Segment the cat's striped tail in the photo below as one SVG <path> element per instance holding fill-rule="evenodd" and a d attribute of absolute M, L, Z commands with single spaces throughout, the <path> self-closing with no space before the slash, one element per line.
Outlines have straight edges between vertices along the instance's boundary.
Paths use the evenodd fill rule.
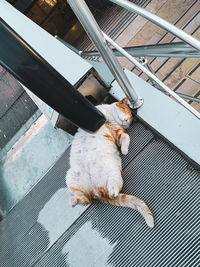
<path fill-rule="evenodd" d="M 144 218 L 147 224 L 150 228 L 153 228 L 154 226 L 154 220 L 152 214 L 150 210 L 143 200 L 135 196 L 125 194 L 121 194 L 121 192 L 118 196 L 112 199 L 105 198 L 101 198 L 101 201 L 116 206 L 126 207 L 135 209 L 135 210 L 139 211 Z"/>

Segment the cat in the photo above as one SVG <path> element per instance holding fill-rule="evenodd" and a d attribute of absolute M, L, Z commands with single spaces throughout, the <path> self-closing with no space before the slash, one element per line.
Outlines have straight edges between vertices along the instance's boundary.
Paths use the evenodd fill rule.
<path fill-rule="evenodd" d="M 99 202 L 104 202 L 112 205 L 132 208 L 139 211 L 144 218 L 147 224 L 152 229 L 154 225 L 154 220 L 151 211 L 143 201 L 135 196 L 120 193 L 122 186 L 123 186 L 121 160 L 118 148 L 119 146 L 123 155 L 127 155 L 130 141 L 130 137 L 125 131 L 131 124 L 133 120 L 132 112 L 128 106 L 128 102 L 127 98 L 125 98 L 119 102 L 115 102 L 111 104 L 103 104 L 96 107 L 104 114 L 106 121 L 96 133 L 89 133 L 81 129 L 75 134 L 74 139 L 72 143 L 70 157 L 70 168 L 67 173 L 66 178 L 66 183 L 72 194 L 71 200 L 71 204 L 73 207 L 77 204 L 87 204 Z"/>

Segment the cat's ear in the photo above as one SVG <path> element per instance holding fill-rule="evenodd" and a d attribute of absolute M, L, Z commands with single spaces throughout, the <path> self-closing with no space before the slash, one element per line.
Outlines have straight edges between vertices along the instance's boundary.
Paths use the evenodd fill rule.
<path fill-rule="evenodd" d="M 122 104 L 124 104 L 128 105 L 128 98 L 127 97 L 123 98 L 120 102 Z"/>

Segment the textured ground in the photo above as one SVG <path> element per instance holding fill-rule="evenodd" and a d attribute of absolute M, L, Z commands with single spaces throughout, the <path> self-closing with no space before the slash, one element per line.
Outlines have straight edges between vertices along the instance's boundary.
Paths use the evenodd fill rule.
<path fill-rule="evenodd" d="M 21 202 L 20 201 L 0 224 L 0 248 L 1 267 L 58 266 L 88 267 L 93 266 L 132 266 L 137 267 L 146 266 L 150 267 L 159 266 L 171 266 L 175 267 L 184 266 L 199 266 L 199 222 L 200 218 L 199 187 L 199 175 L 190 164 L 161 140 L 155 137 L 153 133 L 138 122 L 133 125 L 129 130 L 131 137 L 130 151 L 128 155 L 123 157 L 123 171 L 124 185 L 122 191 L 143 198 L 154 214 L 155 222 L 155 228 L 151 229 L 147 227 L 144 220 L 139 213 L 130 209 L 115 207 L 104 204 L 96 204 L 85 207 L 75 207 L 74 209 L 69 206 L 69 193 L 65 185 L 65 174 L 68 167 L 69 150 L 67 150 L 54 166 Z"/>

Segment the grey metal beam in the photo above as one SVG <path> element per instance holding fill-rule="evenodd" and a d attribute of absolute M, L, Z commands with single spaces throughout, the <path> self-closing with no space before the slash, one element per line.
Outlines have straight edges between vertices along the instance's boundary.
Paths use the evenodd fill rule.
<path fill-rule="evenodd" d="M 139 57 L 143 56 L 148 57 L 185 57 L 183 58 L 189 57 L 196 58 L 200 58 L 200 52 L 195 49 L 189 45 L 183 42 L 178 42 L 174 43 L 170 43 L 151 45 L 140 46 L 130 47 L 124 47 L 124 50 L 134 57 Z M 100 53 L 97 51 L 81 51 L 77 50 L 77 53 L 81 55 L 83 57 L 100 56 Z M 113 53 L 117 56 L 124 56 L 116 49 L 112 49 Z"/>
<path fill-rule="evenodd" d="M 71 49 L 71 50 L 77 54 L 81 54 L 81 51 L 76 48 L 67 42 L 62 39 L 56 35 L 55 38 L 58 40 L 67 47 Z"/>
<path fill-rule="evenodd" d="M 195 49 L 189 45 L 183 42 L 177 42 L 175 43 L 167 43 L 161 44 L 149 45 L 130 47 L 124 47 L 123 49 L 131 55 L 135 57 L 143 57 L 141 56 L 148 57 L 179 57 L 188 58 L 186 57 L 195 58 L 200 58 L 200 52 Z M 90 51 L 81 51 L 76 48 L 70 44 L 63 40 L 57 36 L 54 37 L 57 39 L 74 52 L 79 55 L 83 57 L 86 57 L 101 56 L 100 52 L 96 50 Z M 112 49 L 112 52 L 116 55 L 114 56 L 123 57 L 123 53 L 122 55 L 117 49 Z"/>
<path fill-rule="evenodd" d="M 181 93 L 177 93 L 179 96 L 185 99 L 199 103 L 200 103 L 200 99 L 198 98 L 187 95 Z"/>

